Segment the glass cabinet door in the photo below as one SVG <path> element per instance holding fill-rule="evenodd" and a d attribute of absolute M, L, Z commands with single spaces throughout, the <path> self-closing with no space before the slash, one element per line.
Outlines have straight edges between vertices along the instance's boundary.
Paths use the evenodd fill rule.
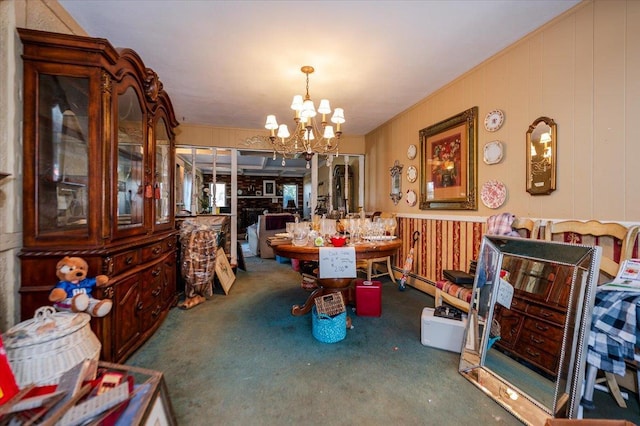
<path fill-rule="evenodd" d="M 145 187 L 144 173 L 145 137 L 143 114 L 137 93 L 132 87 L 128 87 L 125 92 L 118 96 L 117 109 L 117 219 L 118 229 L 140 226 L 144 225 L 144 197 L 151 198 L 150 187 Z"/>
<path fill-rule="evenodd" d="M 171 143 L 166 123 L 164 118 L 160 118 L 156 124 L 154 133 L 155 139 L 155 186 L 154 190 L 155 208 L 155 224 L 157 225 L 170 223 L 171 219 L 171 201 L 170 197 L 171 193 Z"/>
<path fill-rule="evenodd" d="M 37 118 L 38 122 L 37 158 L 36 171 L 37 229 L 38 235 L 65 232 L 88 234 L 88 216 L 89 146 L 88 111 L 90 78 L 40 74 L 38 80 Z"/>

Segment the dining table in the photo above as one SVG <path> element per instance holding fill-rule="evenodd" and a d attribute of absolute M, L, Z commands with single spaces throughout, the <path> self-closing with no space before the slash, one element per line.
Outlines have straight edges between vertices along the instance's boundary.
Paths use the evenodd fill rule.
<path fill-rule="evenodd" d="M 354 277 L 323 278 L 317 277 L 317 282 L 318 286 L 307 298 L 304 304 L 300 305 L 294 305 L 291 310 L 292 315 L 298 316 L 306 314 L 310 312 L 315 303 L 315 299 L 324 295 L 332 293 L 341 292 L 345 305 L 355 304 L 355 293 L 353 285 Z M 355 248 L 355 260 L 362 260 L 393 256 L 402 245 L 402 239 L 395 237 L 387 237 L 389 238 L 374 240 L 365 240 L 348 246 Z M 285 258 L 296 259 L 300 261 L 313 261 L 318 262 L 320 255 L 320 247 L 315 245 L 310 241 L 308 245 L 299 246 L 289 243 L 274 245 L 272 247 L 275 254 Z M 331 243 L 325 247 L 332 247 Z"/>

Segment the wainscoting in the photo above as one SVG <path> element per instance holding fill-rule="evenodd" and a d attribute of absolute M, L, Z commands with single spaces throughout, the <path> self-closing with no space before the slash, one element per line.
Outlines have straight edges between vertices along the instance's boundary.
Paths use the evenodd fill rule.
<path fill-rule="evenodd" d="M 468 221 L 405 217 L 398 217 L 398 234 L 404 243 L 395 258 L 394 265 L 401 271 L 411 248 L 412 236 L 417 230 L 420 234 L 414 248 L 414 255 L 413 266 L 408 283 L 413 286 L 432 295 L 434 291 L 434 282 L 441 279 L 443 269 L 449 269 L 468 270 L 470 261 L 478 257 L 482 237 L 486 231 L 486 220 L 480 221 Z"/>

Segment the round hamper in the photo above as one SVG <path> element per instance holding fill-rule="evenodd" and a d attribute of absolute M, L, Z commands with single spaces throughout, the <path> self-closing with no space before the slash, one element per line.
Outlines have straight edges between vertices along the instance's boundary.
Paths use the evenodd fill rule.
<path fill-rule="evenodd" d="M 312 306 L 312 335 L 319 341 L 325 343 L 334 343 L 343 340 L 346 336 L 346 310 L 332 317 L 325 314 L 319 314 L 317 311 L 316 306 Z"/>
<path fill-rule="evenodd" d="M 89 324 L 91 317 L 84 313 L 76 313 L 56 312 L 53 307 L 47 306 L 38 309 L 33 319 L 27 320 L 16 325 L 10 329 L 2 336 L 10 365 L 20 388 L 33 383 L 38 386 L 57 384 L 63 373 L 86 359 L 99 360 L 101 345 L 98 339 L 92 331 Z"/>

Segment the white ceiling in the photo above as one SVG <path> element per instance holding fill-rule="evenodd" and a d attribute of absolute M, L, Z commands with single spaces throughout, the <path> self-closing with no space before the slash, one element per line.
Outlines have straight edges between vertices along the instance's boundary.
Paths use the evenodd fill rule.
<path fill-rule="evenodd" d="M 343 129 L 345 135 L 364 135 L 470 69 L 579 2 L 575 0 L 519 0 L 297 1 L 246 0 L 242 1 L 152 0 L 59 0 L 63 6 L 91 36 L 106 38 L 116 47 L 130 47 L 139 54 L 147 66 L 155 70 L 172 100 L 179 122 L 228 127 L 263 129 L 266 114 L 275 113 L 280 121 L 290 124 L 292 114 L 289 108 L 293 94 L 304 94 L 305 79 L 299 67 L 310 64 L 316 71 L 310 77 L 310 95 L 317 104 L 321 98 L 329 98 L 333 107 L 344 107 L 347 121 Z"/>

